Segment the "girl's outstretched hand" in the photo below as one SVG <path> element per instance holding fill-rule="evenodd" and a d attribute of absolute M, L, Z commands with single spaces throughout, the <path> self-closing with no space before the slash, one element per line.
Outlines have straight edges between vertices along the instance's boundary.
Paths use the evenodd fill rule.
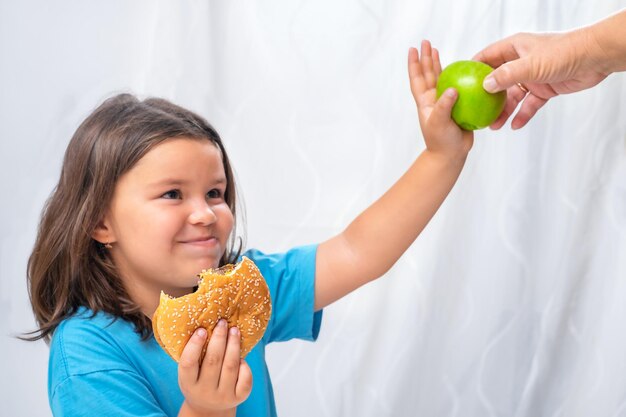
<path fill-rule="evenodd" d="M 411 90 L 417 106 L 419 121 L 427 149 L 431 152 L 450 159 L 465 158 L 473 144 L 473 132 L 462 130 L 451 118 L 451 110 L 458 96 L 457 91 L 451 88 L 445 91 L 437 101 L 436 86 L 439 75 L 442 70 L 437 49 L 432 48 L 429 41 L 423 40 L 421 46 L 421 54 L 414 48 L 409 49 L 408 62 L 408 68 Z"/>
<path fill-rule="evenodd" d="M 202 351 L 207 335 L 206 330 L 201 328 L 194 333 L 182 352 L 179 362 L 179 385 L 185 398 L 183 406 L 179 415 L 200 416 L 235 416 L 236 406 L 242 402 L 249 396 L 252 386 L 252 373 L 246 362 L 240 358 L 240 336 L 237 328 L 233 327 L 229 330 L 225 320 L 221 320 L 216 326 L 210 338 L 204 358 L 202 358 Z"/>

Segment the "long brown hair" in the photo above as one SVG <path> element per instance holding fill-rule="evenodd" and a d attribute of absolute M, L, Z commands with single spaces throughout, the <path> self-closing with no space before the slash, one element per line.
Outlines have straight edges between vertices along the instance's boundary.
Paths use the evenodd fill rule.
<path fill-rule="evenodd" d="M 145 339 L 151 335 L 151 322 L 129 296 L 107 251 L 92 238 L 92 233 L 108 208 L 117 180 L 138 162 L 151 148 L 168 139 L 180 137 L 211 141 L 221 152 L 227 183 L 225 199 L 236 220 L 236 197 L 234 175 L 221 139 L 213 127 L 197 114 L 162 99 L 152 98 L 141 101 L 129 94 L 121 94 L 105 100 L 77 129 L 66 150 L 59 182 L 44 206 L 35 244 L 28 262 L 27 273 L 29 294 L 38 329 L 21 338 L 25 340 L 43 339 L 48 342 L 59 323 L 76 312 L 80 306 L 87 307 L 95 313 L 101 311 L 133 323 L 137 332 Z M 241 252 L 241 239 L 235 251 L 236 227 L 233 227 L 227 250 L 220 261 L 220 265 L 235 262 Z"/>

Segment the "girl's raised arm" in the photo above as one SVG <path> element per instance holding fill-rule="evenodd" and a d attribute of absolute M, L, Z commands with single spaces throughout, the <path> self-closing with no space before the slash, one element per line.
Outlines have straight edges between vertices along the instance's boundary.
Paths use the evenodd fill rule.
<path fill-rule="evenodd" d="M 438 53 L 427 41 L 422 41 L 421 54 L 412 47 L 409 52 L 408 66 L 411 90 L 417 105 L 419 121 L 425 142 L 426 148 L 400 179 L 381 197 L 363 212 L 340 234 L 320 244 L 317 253 L 315 287 L 315 311 L 319 310 L 364 284 L 381 276 L 388 271 L 418 236 L 436 212 L 454 185 L 461 171 L 473 142 L 473 133 L 462 130 L 453 122 L 450 115 L 458 94 L 453 89 L 447 90 L 437 101 L 436 94 L 436 82 L 441 70 Z"/>

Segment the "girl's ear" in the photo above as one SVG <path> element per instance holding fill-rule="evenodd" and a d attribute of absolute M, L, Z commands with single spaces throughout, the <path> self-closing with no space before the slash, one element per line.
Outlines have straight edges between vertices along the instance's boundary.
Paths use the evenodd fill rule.
<path fill-rule="evenodd" d="M 103 244 L 108 244 L 112 243 L 116 241 L 115 235 L 111 227 L 110 222 L 107 215 L 96 225 L 94 230 L 91 235 L 93 239 Z"/>

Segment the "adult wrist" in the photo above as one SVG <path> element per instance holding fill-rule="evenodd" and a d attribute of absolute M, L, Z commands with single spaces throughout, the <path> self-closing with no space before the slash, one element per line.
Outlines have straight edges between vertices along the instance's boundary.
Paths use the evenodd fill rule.
<path fill-rule="evenodd" d="M 594 69 L 607 75 L 616 72 L 626 70 L 626 28 L 626 11 L 623 11 L 594 24 L 581 29 L 585 35 L 588 55 L 592 60 L 595 67 Z"/>

